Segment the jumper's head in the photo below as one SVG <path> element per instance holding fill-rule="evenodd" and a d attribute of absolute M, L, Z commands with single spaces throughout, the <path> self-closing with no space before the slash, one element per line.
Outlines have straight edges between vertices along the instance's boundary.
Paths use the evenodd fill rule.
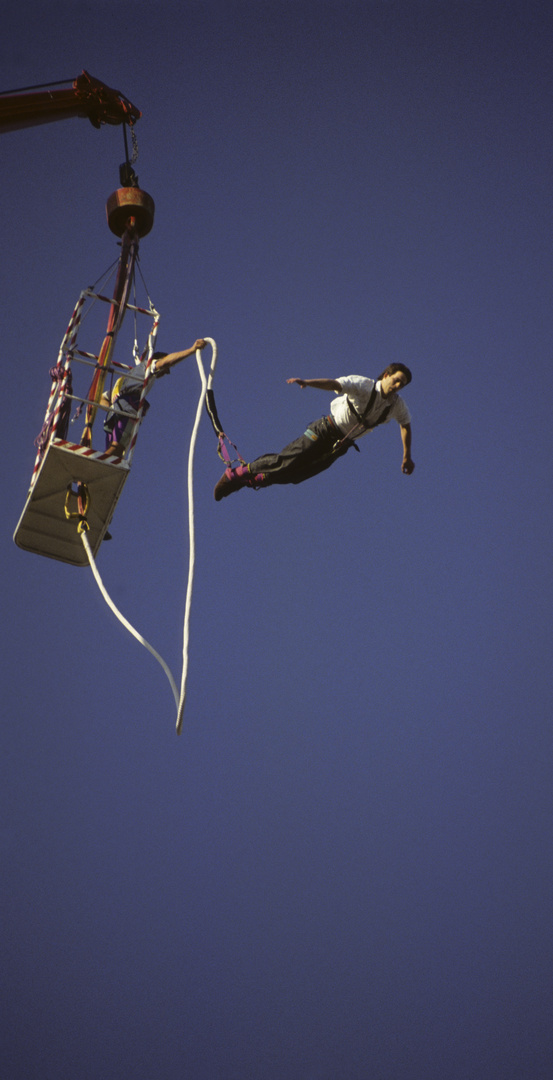
<path fill-rule="evenodd" d="M 411 382 L 412 375 L 408 367 L 400 363 L 391 363 L 380 375 L 377 380 L 381 382 L 382 392 L 384 396 L 396 393 Z"/>

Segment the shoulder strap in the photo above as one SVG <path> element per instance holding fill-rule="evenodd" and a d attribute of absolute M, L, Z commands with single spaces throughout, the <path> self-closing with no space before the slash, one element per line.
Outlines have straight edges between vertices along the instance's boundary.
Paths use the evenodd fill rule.
<path fill-rule="evenodd" d="M 378 418 L 375 423 L 371 424 L 367 422 L 368 417 L 372 409 L 376 396 L 376 382 L 375 380 L 367 405 L 362 414 L 359 414 L 352 400 L 348 396 L 348 403 L 354 414 L 362 425 L 367 430 L 371 430 L 375 427 L 385 422 L 393 405 L 393 402 L 387 406 L 383 412 Z"/>

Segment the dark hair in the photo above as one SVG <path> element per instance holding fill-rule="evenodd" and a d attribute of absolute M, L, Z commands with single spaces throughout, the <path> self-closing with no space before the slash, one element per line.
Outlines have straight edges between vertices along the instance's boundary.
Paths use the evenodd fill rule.
<path fill-rule="evenodd" d="M 399 371 L 406 376 L 406 386 L 412 381 L 412 374 L 409 368 L 405 365 L 401 363 L 392 363 L 378 376 L 377 381 L 388 375 L 392 375 Z"/>
<path fill-rule="evenodd" d="M 152 361 L 155 361 L 163 359 L 169 354 L 165 352 L 160 351 L 152 353 Z M 159 370 L 158 371 L 156 367 L 155 376 L 157 378 L 163 377 L 170 374 L 170 369 L 166 367 Z"/>

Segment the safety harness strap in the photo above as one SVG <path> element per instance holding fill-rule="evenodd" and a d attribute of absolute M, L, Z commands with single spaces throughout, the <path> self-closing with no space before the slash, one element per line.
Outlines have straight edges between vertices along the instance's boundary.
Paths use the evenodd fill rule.
<path fill-rule="evenodd" d="M 362 414 L 359 413 L 350 397 L 348 395 L 348 403 L 352 411 L 363 428 L 368 431 L 385 422 L 393 406 L 393 402 L 389 404 L 373 424 L 367 423 L 367 419 L 373 407 L 377 392 L 375 382 L 370 395 L 368 403 Z"/>
<path fill-rule="evenodd" d="M 218 453 L 221 459 L 231 468 L 234 461 L 239 460 L 243 466 L 246 464 L 245 460 L 240 454 L 236 446 L 228 437 L 224 432 L 218 415 L 213 391 L 211 387 L 206 390 L 205 400 L 206 408 L 216 435 L 218 439 Z M 227 443 L 235 450 L 236 457 L 232 460 L 227 445 Z"/>

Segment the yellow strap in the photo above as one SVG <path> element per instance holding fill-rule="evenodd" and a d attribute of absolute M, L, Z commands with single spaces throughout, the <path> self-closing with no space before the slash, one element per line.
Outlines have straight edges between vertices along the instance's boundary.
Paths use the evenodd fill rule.
<path fill-rule="evenodd" d="M 125 376 L 118 378 L 115 384 L 113 390 L 111 398 L 111 402 L 114 403 L 115 399 L 120 395 Z"/>

